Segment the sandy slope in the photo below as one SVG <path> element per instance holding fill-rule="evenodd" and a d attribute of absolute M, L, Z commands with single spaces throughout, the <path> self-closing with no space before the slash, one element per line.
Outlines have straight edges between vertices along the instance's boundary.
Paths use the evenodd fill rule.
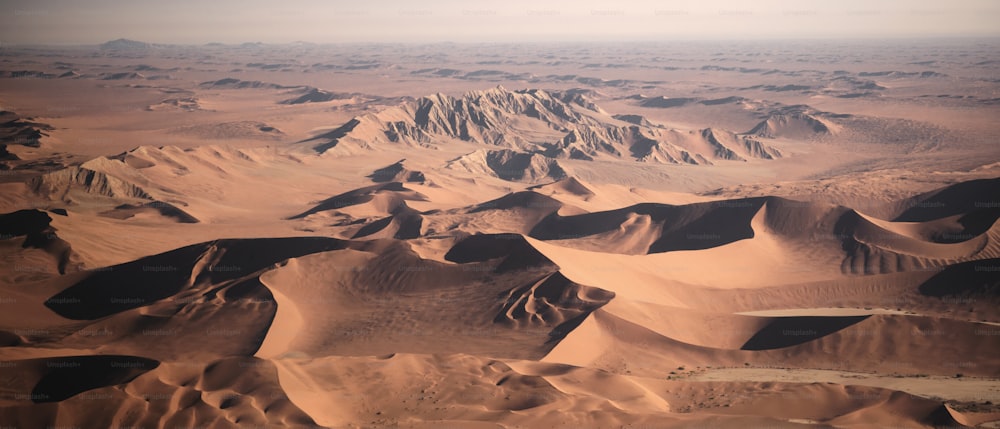
<path fill-rule="evenodd" d="M 742 294 L 775 287 L 769 277 L 750 277 L 741 272 L 657 271 L 653 268 L 672 265 L 694 267 L 740 252 L 761 255 L 748 263 L 765 265 L 780 261 L 777 230 L 789 235 L 797 226 L 825 224 L 774 215 L 763 201 L 749 220 L 753 237 L 703 249 L 636 255 L 621 255 L 583 251 L 516 235 L 478 235 L 458 240 L 439 262 L 421 258 L 404 240 L 345 241 L 330 239 L 226 240 L 190 246 L 97 272 L 82 272 L 39 283 L 30 295 L 19 296 L 23 308 L 51 313 L 48 320 L 35 318 L 35 328 L 11 331 L 13 350 L 60 348 L 101 355 L 124 353 L 152 358 L 166 367 L 195 359 L 209 372 L 228 356 L 260 356 L 277 364 L 277 380 L 297 407 L 281 420 L 286 424 L 310 421 L 333 427 L 362 419 L 376 426 L 400 423 L 429 426 L 440 420 L 461 426 L 465 420 L 509 424 L 544 421 L 601 426 L 654 423 L 663 427 L 683 427 L 688 416 L 677 414 L 677 406 L 723 427 L 754 417 L 794 423 L 810 421 L 915 425 L 965 420 L 961 413 L 926 400 L 895 396 L 875 410 L 848 397 L 845 409 L 822 407 L 788 413 L 787 407 L 752 405 L 768 396 L 757 392 L 749 404 L 718 402 L 719 394 L 750 388 L 744 382 L 726 381 L 703 402 L 671 402 L 669 395 L 689 396 L 709 387 L 701 382 L 667 383 L 680 368 L 754 365 L 878 372 L 950 374 L 970 356 L 979 356 L 960 370 L 970 376 L 996 377 L 1000 361 L 988 357 L 1000 344 L 982 333 L 996 326 L 951 319 L 904 314 L 826 315 L 806 309 L 794 315 L 740 315 L 713 304 L 712 293 Z M 432 383 L 414 401 L 435 400 L 448 407 L 412 408 L 369 389 L 345 391 L 343 386 L 367 386 L 367 381 L 345 381 L 352 371 L 333 378 L 324 365 L 347 358 L 393 384 L 382 388 L 416 392 L 423 381 Z M 119 375 L 111 365 L 101 379 L 82 383 L 127 384 L 144 392 L 147 375 Z M 209 410 L 183 418 L 225 420 L 236 424 L 261 418 L 252 414 Z M 788 284 L 852 278 L 836 268 L 787 279 Z M 328 408 L 320 399 L 332 396 L 366 398 L 352 407 Z M 476 395 L 451 387 L 461 385 L 461 370 L 487 388 Z M 124 418 L 138 423 L 153 415 L 188 415 L 187 406 Z M 517 360 L 489 377 L 491 364 L 475 356 Z M 26 388 L 39 393 L 42 383 L 28 381 L 8 396 L 21 397 Z M 800 301 L 794 293 L 771 307 L 787 308 Z M 369 356 L 379 356 L 391 365 L 379 371 L 369 365 L 383 365 Z M 725 282 L 735 282 L 739 288 L 718 289 Z M 234 406 L 224 400 L 216 406 L 225 411 Z M 822 218 L 828 210 L 806 211 Z M 94 390 L 93 384 L 83 384 L 75 389 Z M 967 402 L 968 396 L 954 395 L 953 400 Z M 936 345 L 946 335 L 949 347 Z M 584 277 L 591 287 L 573 282 Z M 835 390 L 817 395 L 845 395 Z M 18 325 L 14 313 L 6 323 Z M 419 382 L 406 374 L 422 374 Z M 892 385 L 911 389 L 904 381 Z M 82 358 L 66 357 L 72 365 Z"/>
<path fill-rule="evenodd" d="M 610 374 L 589 369 L 524 361 L 501 361 L 462 355 L 436 356 L 402 354 L 380 359 L 343 358 L 315 360 L 284 359 L 279 362 L 279 375 L 296 394 L 290 396 L 312 413 L 320 424 L 336 427 L 358 420 L 375 427 L 399 425 L 406 427 L 508 427 L 545 425 L 555 427 L 636 427 L 681 428 L 707 424 L 724 428 L 754 424 L 772 427 L 797 427 L 821 421 L 849 427 L 920 427 L 931 424 L 955 424 L 954 412 L 923 398 L 876 388 L 815 383 L 799 384 L 744 382 L 702 382 L 672 381 Z M 350 386 L 377 384 L 377 394 L 360 393 Z M 791 409 L 775 406 L 792 400 L 798 406 Z M 488 423 L 470 416 L 488 416 Z M 921 415 L 914 421 L 903 415 Z M 391 392 L 395 394 L 394 400 L 384 400 Z"/>
<path fill-rule="evenodd" d="M 262 420 L 335 427 L 362 420 L 371 425 L 513 425 L 547 421 L 559 425 L 684 427 L 690 418 L 724 427 L 748 421 L 858 425 L 917 425 L 990 420 L 975 405 L 985 398 L 967 393 L 998 376 L 996 324 L 998 317 L 992 277 L 981 269 L 996 260 L 995 210 L 940 218 L 890 222 L 843 207 L 769 198 L 633 206 L 623 209 L 590 212 L 555 199 L 599 199 L 599 192 L 573 179 L 457 209 L 421 212 L 406 208 L 406 200 L 434 200 L 394 182 L 365 187 L 321 201 L 316 208 L 277 222 L 292 225 L 330 211 L 360 218 L 409 213 L 432 223 L 409 232 L 411 240 L 358 234 L 355 241 L 320 238 L 223 240 L 187 246 L 95 271 L 39 275 L 27 291 L 15 280 L 4 287 L 18 311 L 4 313 L 5 360 L 13 368 L 28 368 L 26 359 L 65 359 L 68 364 L 44 364 L 43 368 L 108 366 L 65 391 L 45 387 L 45 370 L 28 370 L 35 377 L 11 386 L 8 398 L 30 398 L 43 392 L 68 409 L 62 416 L 83 414 L 70 398 L 123 383 L 137 392 L 156 391 L 147 380 L 177 377 L 178 365 L 203 365 L 206 378 L 222 360 L 258 356 L 254 368 L 273 368 L 271 386 L 288 394 L 287 414 L 275 415 L 269 407 L 230 411 L 249 391 L 213 402 L 214 386 L 201 394 L 209 408 L 175 405 L 116 417 L 127 423 L 153 418 L 239 423 Z M 884 393 L 846 394 L 844 408 L 831 407 L 844 392 L 838 385 L 752 384 L 787 380 L 773 375 L 739 375 L 745 366 L 892 374 L 902 377 L 868 376 L 863 384 L 943 397 L 965 411 L 954 411 L 930 400 Z M 852 244 L 915 259 L 915 264 L 863 275 L 843 268 L 854 256 Z M 804 408 L 777 406 L 787 400 L 760 392 L 777 386 L 780 392 L 820 388 L 827 399 Z M 115 355 L 140 356 L 158 364 L 147 373 L 121 372 L 118 366 L 86 360 Z M 80 211 L 69 216 L 43 216 L 33 228 L 81 231 L 77 223 L 103 217 Z M 412 391 L 414 405 L 389 399 L 355 373 L 392 381 L 381 389 Z M 971 379 L 953 379 L 954 388 L 930 391 L 916 375 L 949 376 L 959 372 Z M 432 246 L 428 230 L 460 219 L 459 224 Z M 107 403 L 124 410 L 131 406 L 128 397 L 102 393 Z M 93 252 L 97 247 L 68 233 L 75 252 Z M 946 308 L 967 301 L 974 310 L 960 316 Z M 816 309 L 834 297 L 844 300 L 839 310 Z M 9 408 L 13 421 L 35 415 L 23 408 Z M 748 389 L 758 393 L 734 401 L 718 399 Z M 229 383 L 248 383 L 242 370 L 225 376 Z M 582 237 L 552 239 L 552 231 L 576 231 Z M 8 256 L 26 264 L 31 252 L 11 250 Z M 514 234 L 467 234 L 481 225 L 485 231 L 512 230 Z M 334 397 L 356 405 L 331 408 L 325 404 Z M 867 394 L 881 405 L 874 408 L 854 400 Z M 948 278 L 985 282 L 948 287 Z M 462 377 L 483 385 L 470 394 Z M 635 212 L 646 213 L 646 226 L 635 220 Z M 182 224 L 160 218 L 154 225 Z M 966 241 L 947 240 L 941 230 Z M 872 302 L 880 310 L 859 308 Z"/>

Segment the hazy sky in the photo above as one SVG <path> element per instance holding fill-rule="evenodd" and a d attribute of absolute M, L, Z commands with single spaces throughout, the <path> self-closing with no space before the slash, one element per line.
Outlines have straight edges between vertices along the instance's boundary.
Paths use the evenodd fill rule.
<path fill-rule="evenodd" d="M 993 0 L 846 0 L 806 1 L 765 0 L 569 1 L 509 0 L 482 2 L 449 0 L 424 2 L 395 0 L 292 0 L 270 1 L 246 0 L 134 0 L 130 1 L 90 0 L 6 0 L 0 3 L 0 44 L 93 44 L 121 37 L 159 43 L 186 43 L 263 41 L 277 43 L 294 41 L 329 42 L 359 42 L 504 41 L 555 40 L 564 41 L 782 38 L 860 38 L 940 36 L 1000 36 L 1000 2 Z"/>

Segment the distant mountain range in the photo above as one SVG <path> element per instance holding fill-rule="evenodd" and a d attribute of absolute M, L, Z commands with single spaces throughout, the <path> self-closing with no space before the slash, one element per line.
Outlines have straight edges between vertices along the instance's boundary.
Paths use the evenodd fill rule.
<path fill-rule="evenodd" d="M 783 156 L 779 150 L 757 139 L 757 135 L 743 134 L 716 128 L 693 130 L 671 129 L 654 124 L 637 115 L 612 116 L 591 101 L 586 90 L 551 91 L 532 89 L 512 91 L 499 86 L 488 90 L 470 92 L 458 97 L 439 94 L 424 97 L 378 112 L 355 117 L 339 128 L 307 140 L 317 152 L 351 154 L 375 149 L 381 145 L 394 144 L 431 148 L 457 140 L 495 147 L 471 153 L 451 162 L 473 171 L 483 167 L 494 170 L 511 163 L 537 167 L 542 170 L 527 176 L 562 177 L 558 159 L 594 160 L 622 160 L 667 164 L 710 165 L 719 160 L 745 161 L 752 160 L 772 160 Z M 497 174 L 517 181 L 520 174 Z"/>

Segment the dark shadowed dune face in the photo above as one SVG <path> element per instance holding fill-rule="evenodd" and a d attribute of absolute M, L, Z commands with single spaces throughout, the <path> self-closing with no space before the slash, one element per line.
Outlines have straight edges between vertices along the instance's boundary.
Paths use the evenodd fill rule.
<path fill-rule="evenodd" d="M 1000 275 L 996 274 L 1000 271 L 1000 261 L 994 258 L 957 264 L 945 268 L 919 286 L 920 293 L 929 296 L 940 298 L 966 298 L 981 299 L 995 302 L 1000 300 Z"/>
<path fill-rule="evenodd" d="M 410 170 L 404 167 L 403 159 L 390 165 L 377 169 L 368 176 L 374 182 L 423 182 L 427 179 L 422 172 Z"/>
<path fill-rule="evenodd" d="M 52 220 L 50 216 L 42 211 L 34 210 L 20 210 L 15 212 L 0 215 L 0 233 L 7 237 L 13 237 L 27 235 L 40 232 L 47 228 Z"/>
<path fill-rule="evenodd" d="M 764 328 L 759 331 L 742 346 L 741 350 L 762 350 L 779 349 L 809 342 L 838 331 L 860 322 L 868 317 L 859 315 L 858 317 L 813 317 L 779 318 L 773 320 Z"/>
<path fill-rule="evenodd" d="M 80 357 L 50 359 L 45 362 L 45 366 L 52 369 L 40 379 L 31 391 L 32 401 L 36 403 L 57 402 L 64 400 L 83 392 L 97 388 L 125 383 L 146 372 L 155 368 L 159 364 L 156 360 L 127 356 L 84 356 Z"/>
<path fill-rule="evenodd" d="M 297 239 L 262 239 L 257 242 L 233 242 L 225 240 L 206 244 L 190 246 L 163 254 L 153 256 L 94 273 L 50 298 L 45 302 L 47 307 L 64 317 L 76 320 L 92 320 L 146 305 L 175 295 L 185 288 L 199 286 L 201 281 L 216 284 L 233 280 L 253 273 L 289 258 L 342 247 L 346 244 L 340 240 L 317 238 Z"/>

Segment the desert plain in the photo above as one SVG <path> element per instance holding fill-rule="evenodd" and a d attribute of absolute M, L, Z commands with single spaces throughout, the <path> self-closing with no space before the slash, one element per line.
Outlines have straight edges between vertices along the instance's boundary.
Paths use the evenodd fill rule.
<path fill-rule="evenodd" d="M 94 46 L 5 46 L 0 49 L 0 414 L 0 428 L 166 428 L 865 428 L 1000 427 L 1000 47 L 995 40 L 961 39 L 640 43 L 224 44 L 168 45 L 121 39 Z"/>

